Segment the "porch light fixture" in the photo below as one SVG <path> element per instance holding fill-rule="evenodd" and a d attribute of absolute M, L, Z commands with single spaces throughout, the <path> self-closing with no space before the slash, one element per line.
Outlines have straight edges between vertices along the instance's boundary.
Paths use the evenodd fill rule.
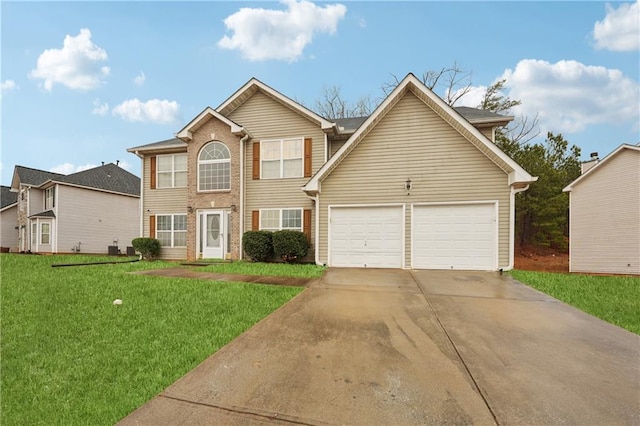
<path fill-rule="evenodd" d="M 407 190 L 408 194 L 409 192 L 412 188 L 412 182 L 410 178 L 407 178 L 406 182 L 405 183 L 405 189 Z"/>
<path fill-rule="evenodd" d="M 187 206 L 187 209 L 189 213 L 193 213 L 193 207 L 191 206 Z"/>

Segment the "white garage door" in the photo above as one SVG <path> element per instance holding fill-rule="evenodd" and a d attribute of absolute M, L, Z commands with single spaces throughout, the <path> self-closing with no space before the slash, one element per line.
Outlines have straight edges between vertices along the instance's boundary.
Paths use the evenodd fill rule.
<path fill-rule="evenodd" d="M 497 269 L 496 255 L 497 233 L 495 203 L 488 204 L 463 204 L 420 206 L 414 206 L 412 214 L 412 267 L 416 269 L 490 270 Z"/>
<path fill-rule="evenodd" d="M 329 245 L 330 255 L 330 265 L 338 267 L 363 267 L 386 268 L 402 268 L 403 216 L 403 208 L 399 206 L 391 207 L 331 207 L 330 212 Z"/>

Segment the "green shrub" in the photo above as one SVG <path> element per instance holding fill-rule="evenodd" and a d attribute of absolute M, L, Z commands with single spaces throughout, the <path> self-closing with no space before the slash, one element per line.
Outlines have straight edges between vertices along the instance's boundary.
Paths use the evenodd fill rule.
<path fill-rule="evenodd" d="M 272 237 L 273 233 L 269 231 L 246 231 L 243 236 L 243 246 L 246 254 L 253 262 L 263 262 L 272 257 L 273 253 Z"/>
<path fill-rule="evenodd" d="M 309 248 L 309 244 L 306 236 L 303 232 L 287 230 L 273 232 L 273 246 L 274 254 L 284 260 L 285 262 L 292 263 L 300 260 L 307 255 Z"/>
<path fill-rule="evenodd" d="M 140 237 L 132 240 L 132 245 L 134 249 L 138 252 L 142 254 L 142 258 L 146 260 L 154 260 L 158 258 L 160 251 L 160 244 L 159 240 L 152 238 L 144 238 Z"/>

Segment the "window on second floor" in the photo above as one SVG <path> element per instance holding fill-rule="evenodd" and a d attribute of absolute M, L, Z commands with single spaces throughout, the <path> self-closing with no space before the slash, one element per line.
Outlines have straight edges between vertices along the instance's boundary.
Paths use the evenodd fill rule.
<path fill-rule="evenodd" d="M 54 208 L 55 206 L 55 187 L 50 187 L 45 190 L 45 197 L 44 210 L 50 210 Z"/>
<path fill-rule="evenodd" d="M 303 177 L 304 149 L 303 138 L 292 138 L 294 139 L 266 140 L 261 142 L 260 151 L 260 167 L 262 179 L 279 178 Z"/>
<path fill-rule="evenodd" d="M 231 169 L 230 152 L 226 145 L 220 142 L 211 142 L 203 147 L 198 157 L 198 191 L 209 191 L 230 190 L 230 175 Z"/>
<path fill-rule="evenodd" d="M 157 188 L 162 188 L 187 187 L 187 153 L 181 154 L 158 155 L 156 160 Z"/>

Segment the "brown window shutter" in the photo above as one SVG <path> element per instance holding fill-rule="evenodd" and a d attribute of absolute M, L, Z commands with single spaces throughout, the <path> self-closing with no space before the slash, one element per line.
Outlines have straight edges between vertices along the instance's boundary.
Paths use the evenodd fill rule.
<path fill-rule="evenodd" d="M 254 211 L 256 210 L 252 211 L 252 230 L 255 231 L 259 230 L 260 226 L 259 220 L 260 222 L 260 216 L 259 211 Z"/>
<path fill-rule="evenodd" d="M 310 243 L 311 239 L 311 222 L 312 210 L 310 209 L 306 209 L 304 210 L 303 211 L 303 231 L 306 236 L 307 236 L 307 239 Z"/>
<path fill-rule="evenodd" d="M 304 177 L 312 177 L 312 138 L 305 138 L 304 141 Z"/>
<path fill-rule="evenodd" d="M 260 179 L 260 142 L 254 142 L 253 145 L 253 179 L 256 180 Z"/>
<path fill-rule="evenodd" d="M 150 156 L 150 189 L 156 189 L 156 156 L 152 156 L 151 158 Z"/>
<path fill-rule="evenodd" d="M 155 215 L 151 215 L 149 219 L 149 234 L 150 238 L 156 238 L 156 217 Z"/>

